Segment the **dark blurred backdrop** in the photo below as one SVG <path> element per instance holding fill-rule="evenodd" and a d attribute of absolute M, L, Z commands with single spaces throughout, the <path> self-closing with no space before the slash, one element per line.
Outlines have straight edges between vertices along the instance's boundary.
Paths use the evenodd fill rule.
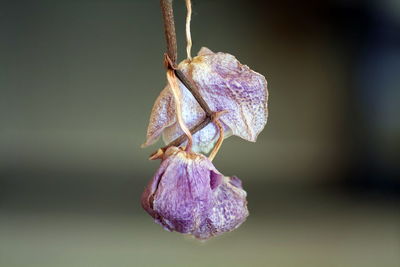
<path fill-rule="evenodd" d="M 400 2 L 396 0 L 368 1 L 352 0 L 308 1 L 281 0 L 263 1 L 193 0 L 192 34 L 195 52 L 205 45 L 212 50 L 231 53 L 243 63 L 266 76 L 270 93 L 269 122 L 256 143 L 245 142 L 235 137 L 227 139 L 215 161 L 216 167 L 226 175 L 236 175 L 241 178 L 248 193 L 250 218 L 233 233 L 202 243 L 163 230 L 139 207 L 140 194 L 160 163 L 147 161 L 148 156 L 157 146 L 141 150 L 153 101 L 165 84 L 165 74 L 162 63 L 165 46 L 159 0 L 6 1 L 2 0 L 0 9 L 0 266 L 319 266 L 400 266 L 400 165 Z M 185 6 L 183 0 L 174 0 L 180 59 L 185 57 L 185 39 L 184 34 Z"/>

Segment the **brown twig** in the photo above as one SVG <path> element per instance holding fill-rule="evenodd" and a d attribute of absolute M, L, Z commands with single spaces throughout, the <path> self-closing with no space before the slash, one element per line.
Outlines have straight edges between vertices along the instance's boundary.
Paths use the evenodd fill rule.
<path fill-rule="evenodd" d="M 206 116 L 211 117 L 213 113 L 206 102 L 200 94 L 198 89 L 192 80 L 186 77 L 183 72 L 178 69 L 176 64 L 177 60 L 177 47 L 175 27 L 174 21 L 173 8 L 173 0 L 160 0 L 160 3 L 162 11 L 167 48 L 167 68 L 171 68 L 175 70 L 175 74 L 178 78 L 185 86 L 189 90 L 206 114 Z"/>
<path fill-rule="evenodd" d="M 177 69 L 175 69 L 175 73 L 178 78 L 185 86 L 190 92 L 199 104 L 206 114 L 206 116 L 211 118 L 212 116 L 213 112 L 210 108 L 207 103 L 201 95 L 198 88 L 191 79 L 185 76 L 181 70 Z"/>
<path fill-rule="evenodd" d="M 216 118 L 218 112 L 213 112 L 210 108 L 207 103 L 201 95 L 198 88 L 190 78 L 186 77 L 184 73 L 181 70 L 177 69 L 176 63 L 177 59 L 177 48 L 175 28 L 172 4 L 173 0 L 160 0 L 161 7 L 163 16 L 165 33 L 167 45 L 166 67 L 173 69 L 177 77 L 185 86 L 190 92 L 199 104 L 206 114 L 204 120 L 200 122 L 189 130 L 192 135 L 201 130 Z M 178 146 L 185 142 L 187 138 L 185 133 L 174 140 L 164 147 L 161 148 L 150 156 L 150 159 L 155 159 L 161 157 L 163 152 L 167 149 L 172 146 Z"/>
<path fill-rule="evenodd" d="M 165 34 L 167 46 L 167 53 L 169 57 L 172 61 L 174 65 L 176 64 L 177 60 L 177 45 L 175 28 L 173 10 L 173 0 L 160 0 L 160 3 L 163 17 Z"/>

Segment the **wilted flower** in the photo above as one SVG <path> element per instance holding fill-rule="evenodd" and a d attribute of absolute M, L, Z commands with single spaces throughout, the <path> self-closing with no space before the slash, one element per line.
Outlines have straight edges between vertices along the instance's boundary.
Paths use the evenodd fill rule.
<path fill-rule="evenodd" d="M 178 67 L 182 72 L 196 84 L 201 95 L 213 111 L 228 111 L 219 118 L 224 128 L 225 138 L 233 134 L 249 141 L 255 141 L 267 122 L 267 102 L 268 98 L 267 83 L 264 76 L 243 65 L 232 55 L 225 53 L 214 53 L 204 46 L 193 60 L 183 60 Z M 183 133 L 176 119 L 175 105 L 173 96 L 168 86 L 160 94 L 153 107 L 147 132 L 147 140 L 144 146 L 151 145 L 162 135 L 165 143 L 169 143 Z M 182 116 L 186 125 L 191 128 L 205 118 L 205 113 L 185 86 L 179 82 L 182 98 Z M 193 135 L 193 151 L 208 153 L 214 145 L 219 135 L 219 131 L 214 123 L 210 123 L 204 128 Z"/>
<path fill-rule="evenodd" d="M 170 147 L 165 153 L 161 165 L 151 181 L 148 185 L 143 193 L 141 201 L 143 208 L 160 224 L 166 229 L 192 235 L 200 239 L 206 239 L 219 234 L 230 231 L 236 228 L 245 220 L 248 215 L 246 196 L 246 192 L 242 189 L 241 182 L 237 177 L 224 177 L 213 165 L 208 158 L 203 155 L 184 151 L 176 147 Z"/>

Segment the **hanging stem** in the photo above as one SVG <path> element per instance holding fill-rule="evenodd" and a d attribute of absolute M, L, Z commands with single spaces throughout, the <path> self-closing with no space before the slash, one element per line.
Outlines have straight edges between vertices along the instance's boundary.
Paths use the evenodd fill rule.
<path fill-rule="evenodd" d="M 164 25 L 164 30 L 166 39 L 167 47 L 167 53 L 169 57 L 173 63 L 175 65 L 177 61 L 177 45 L 175 28 L 173 10 L 173 0 L 160 0 L 160 3 L 163 17 Z"/>
<path fill-rule="evenodd" d="M 192 143 L 192 135 L 190 131 L 183 120 L 182 115 L 181 90 L 180 92 L 180 90 L 175 73 L 172 69 L 168 69 L 167 72 L 167 78 L 169 85 L 170 88 L 174 96 L 175 103 L 176 107 L 176 114 L 178 122 L 182 130 L 186 135 L 188 140 L 188 143 L 186 147 L 186 151 L 190 152 L 191 151 Z"/>
<path fill-rule="evenodd" d="M 160 0 L 164 23 L 164 27 L 166 39 L 167 47 L 166 65 L 168 69 L 172 69 L 177 77 L 191 93 L 205 113 L 205 118 L 189 130 L 190 134 L 192 135 L 204 128 L 217 117 L 218 112 L 213 112 L 199 92 L 199 90 L 192 80 L 186 76 L 183 72 L 176 67 L 177 55 L 177 49 L 175 27 L 173 13 L 172 0 Z M 174 140 L 167 145 L 159 149 L 150 156 L 150 159 L 160 158 L 167 149 L 172 146 L 178 146 L 186 141 L 188 135 L 185 133 Z M 189 7 L 188 9 L 188 17 L 189 15 Z M 190 30 L 189 32 L 189 39 L 190 37 Z M 191 6 L 190 8 L 190 14 L 191 12 Z M 189 25 L 189 31 L 190 29 L 190 23 Z"/>
<path fill-rule="evenodd" d="M 218 128 L 219 130 L 219 137 L 215 145 L 208 158 L 211 162 L 214 159 L 218 152 L 223 142 L 224 138 L 224 130 L 220 120 L 219 121 L 220 116 L 228 112 L 225 110 L 223 111 L 222 111 L 214 113 L 212 121 L 212 123 L 213 121 Z"/>
<path fill-rule="evenodd" d="M 187 59 L 191 61 L 192 60 L 191 53 L 192 42 L 191 37 L 190 25 L 192 12 L 191 4 L 191 0 L 186 0 L 187 15 L 186 20 L 186 35 L 187 45 L 186 49 L 187 53 Z"/>
<path fill-rule="evenodd" d="M 211 118 L 213 112 L 208 105 L 199 92 L 197 87 L 192 80 L 185 76 L 182 71 L 178 70 L 176 65 L 177 57 L 177 46 L 175 28 L 173 12 L 173 8 L 172 4 L 173 0 L 160 0 L 164 24 L 164 28 L 165 32 L 167 48 L 167 54 L 169 58 L 168 63 L 172 69 L 174 69 L 175 73 L 178 78 L 185 86 L 189 90 L 206 114 L 206 116 Z M 190 18 L 189 21 L 189 38 L 191 44 L 190 31 Z M 190 5 L 190 12 L 188 7 L 188 17 L 190 17 L 191 9 Z M 185 27 L 188 28 L 188 23 Z"/>
<path fill-rule="evenodd" d="M 219 130 L 219 137 L 215 145 L 208 158 L 209 158 L 210 161 L 214 161 L 213 160 L 217 154 L 223 142 L 224 138 L 224 130 L 219 119 L 218 119 L 213 122 L 217 125 L 217 126 Z"/>

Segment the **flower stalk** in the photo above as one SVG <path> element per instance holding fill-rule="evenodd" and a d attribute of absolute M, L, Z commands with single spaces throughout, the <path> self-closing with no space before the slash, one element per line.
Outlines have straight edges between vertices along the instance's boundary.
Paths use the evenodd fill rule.
<path fill-rule="evenodd" d="M 234 135 L 248 141 L 255 142 L 259 133 L 263 130 L 268 118 L 268 97 L 267 82 L 264 76 L 252 70 L 247 66 L 240 63 L 234 56 L 227 53 L 213 51 L 203 46 L 194 58 L 190 57 L 192 44 L 190 31 L 191 11 L 191 0 L 185 0 L 187 9 L 186 24 L 187 58 L 177 65 L 177 47 L 172 4 L 174 0 L 161 0 L 161 4 L 167 48 L 164 58 L 166 70 L 167 84 L 155 101 L 151 113 L 145 142 L 142 147 L 153 145 L 161 136 L 166 146 L 151 154 L 150 159 L 161 159 L 160 167 L 142 194 L 141 203 L 143 208 L 160 224 L 167 230 L 188 234 L 203 240 L 234 230 L 244 222 L 249 214 L 247 207 L 246 192 L 242 186 L 241 180 L 235 176 L 225 176 L 216 169 L 212 163 L 225 138 Z"/>
<path fill-rule="evenodd" d="M 173 11 L 173 0 L 160 0 L 160 2 L 163 18 L 167 49 L 166 58 L 165 62 L 168 69 L 173 69 L 176 76 L 185 86 L 190 92 L 199 104 L 206 114 L 205 119 L 190 129 L 189 130 L 190 134 L 192 135 L 201 130 L 213 121 L 217 113 L 212 111 L 207 103 L 201 95 L 198 88 L 190 78 L 186 77 L 184 73 L 178 69 L 176 65 L 177 57 L 177 48 L 176 35 Z M 178 146 L 187 141 L 188 135 L 185 133 L 174 140 L 167 145 L 152 153 L 149 159 L 154 159 L 164 152 L 170 147 L 174 146 Z M 187 52 L 188 59 L 191 59 L 190 51 L 192 44 L 190 31 L 191 9 L 191 5 L 190 0 L 186 0 L 186 4 L 188 11 L 186 22 Z"/>

